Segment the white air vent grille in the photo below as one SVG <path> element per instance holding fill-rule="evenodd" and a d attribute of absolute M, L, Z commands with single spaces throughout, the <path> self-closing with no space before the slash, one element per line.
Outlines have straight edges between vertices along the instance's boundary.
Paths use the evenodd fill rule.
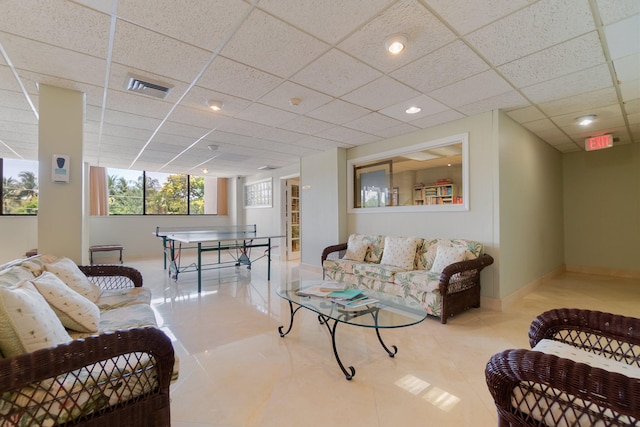
<path fill-rule="evenodd" d="M 151 79 L 138 76 L 132 74 L 128 74 L 125 84 L 125 90 L 161 99 L 165 99 L 168 95 L 173 86 L 168 84 Z"/>

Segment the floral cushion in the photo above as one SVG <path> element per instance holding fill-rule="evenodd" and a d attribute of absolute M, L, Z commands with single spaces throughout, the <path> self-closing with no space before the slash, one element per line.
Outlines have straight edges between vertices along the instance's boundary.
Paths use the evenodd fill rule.
<path fill-rule="evenodd" d="M 448 265 L 465 260 L 466 254 L 467 252 L 465 248 L 453 247 L 437 246 L 436 256 L 432 264 L 430 271 L 432 272 L 441 273 Z"/>
<path fill-rule="evenodd" d="M 150 304 L 151 300 L 151 292 L 149 288 L 139 287 L 135 287 L 133 288 L 109 289 L 103 289 L 97 302 L 96 303 L 101 311 L 109 310 L 134 304 Z"/>
<path fill-rule="evenodd" d="M 353 239 L 350 237 L 345 255 L 343 259 L 350 260 L 358 262 L 363 262 L 365 258 L 366 254 L 369 249 L 369 244 L 364 241 Z"/>
<path fill-rule="evenodd" d="M 98 328 L 98 332 L 100 333 L 122 329 L 127 329 L 135 327 L 150 326 L 157 326 L 155 314 L 152 308 L 146 304 L 135 304 L 131 305 L 104 311 L 102 311 Z M 81 333 L 70 331 L 70 335 L 75 339 L 93 335 L 89 333 Z"/>
<path fill-rule="evenodd" d="M 437 239 L 427 240 L 425 239 L 422 246 L 420 260 L 418 267 L 420 269 L 431 270 L 439 246 L 464 248 L 467 252 L 465 259 L 475 259 L 483 253 L 483 245 L 476 241 L 460 239 Z"/>
<path fill-rule="evenodd" d="M 45 272 L 31 281 L 49 304 L 62 323 L 66 328 L 82 332 L 97 332 L 100 316 L 100 312 L 98 306 L 66 285 L 60 278 L 50 272 Z"/>
<path fill-rule="evenodd" d="M 410 270 L 414 268 L 417 247 L 423 240 L 416 237 L 401 238 L 403 237 L 389 237 L 388 235 L 385 239 L 383 256 L 382 254 L 381 264 L 394 266 L 402 268 L 406 270 Z"/>
<path fill-rule="evenodd" d="M 40 275 L 45 269 L 45 264 L 54 262 L 59 258 L 55 256 L 47 254 L 40 254 L 24 259 L 18 264 L 29 269 L 33 273 L 34 277 Z"/>
<path fill-rule="evenodd" d="M 353 273 L 358 276 L 371 277 L 380 280 L 391 282 L 393 282 L 394 278 L 394 274 L 406 270 L 402 268 L 389 265 L 368 263 L 363 263 L 354 265 Z"/>
<path fill-rule="evenodd" d="M 95 303 L 98 299 L 100 295 L 100 288 L 96 285 L 90 282 L 86 276 L 71 259 L 64 257 L 53 262 L 45 264 L 45 269 L 57 275 L 65 283 L 74 290 Z"/>
<path fill-rule="evenodd" d="M 33 274 L 26 268 L 18 265 L 15 265 L 0 271 L 0 286 L 12 287 L 22 280 L 30 280 L 34 278 Z"/>
<path fill-rule="evenodd" d="M 357 265 L 361 263 L 355 261 L 344 259 L 338 259 L 334 260 L 330 259 L 326 259 L 323 263 L 323 267 L 325 271 L 332 271 L 338 273 L 353 274 L 353 269 L 354 265 Z"/>
<path fill-rule="evenodd" d="M 0 286 L 0 350 L 5 357 L 10 357 L 44 348 L 50 347 L 71 341 L 71 338 L 58 318 L 45 299 L 29 280 L 22 280 L 13 286 Z"/>
<path fill-rule="evenodd" d="M 367 244 L 368 248 L 365 255 L 364 261 L 372 263 L 379 263 L 381 259 L 383 253 L 384 247 L 384 236 L 380 235 L 372 235 L 356 234 L 352 234 L 349 238 L 348 245 L 350 241 L 354 243 L 359 242 L 363 242 Z"/>

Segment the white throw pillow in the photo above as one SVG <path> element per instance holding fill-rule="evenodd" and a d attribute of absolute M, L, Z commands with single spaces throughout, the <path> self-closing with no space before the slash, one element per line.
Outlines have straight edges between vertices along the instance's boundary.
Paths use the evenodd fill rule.
<path fill-rule="evenodd" d="M 97 332 L 100 316 L 100 312 L 98 306 L 65 284 L 61 279 L 51 272 L 44 272 L 38 277 L 32 280 L 31 282 L 45 299 L 49 304 L 64 326 L 69 329 L 80 332 Z"/>
<path fill-rule="evenodd" d="M 32 283 L 26 280 L 22 280 L 12 287 L 0 287 L 0 350 L 5 357 L 11 357 L 68 342 L 72 340 L 62 324 L 43 296 L 39 293 Z"/>
<path fill-rule="evenodd" d="M 348 243 L 348 246 L 345 254 L 344 259 L 360 262 L 363 262 L 367 251 L 369 246 L 366 242 L 360 241 L 353 241 Z"/>
<path fill-rule="evenodd" d="M 441 273 L 445 267 L 451 264 L 465 260 L 466 251 L 464 248 L 456 247 L 450 247 L 438 246 L 435 259 L 433 263 L 430 271 L 433 272 Z"/>
<path fill-rule="evenodd" d="M 381 264 L 403 268 L 409 270 L 413 269 L 416 256 L 416 251 L 421 239 L 414 237 L 403 238 L 401 237 L 385 237 L 384 249 L 381 261 Z"/>
<path fill-rule="evenodd" d="M 97 301 L 100 295 L 100 288 L 96 285 L 90 282 L 86 276 L 71 259 L 63 257 L 52 263 L 47 263 L 45 266 L 45 270 L 52 272 L 71 288 L 94 303 Z"/>

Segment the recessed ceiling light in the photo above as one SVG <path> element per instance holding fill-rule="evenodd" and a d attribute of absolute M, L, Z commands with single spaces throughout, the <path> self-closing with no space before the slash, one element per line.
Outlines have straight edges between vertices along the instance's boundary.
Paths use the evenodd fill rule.
<path fill-rule="evenodd" d="M 216 145 L 208 145 L 208 149 L 211 151 L 215 151 L 218 150 L 218 146 Z"/>
<path fill-rule="evenodd" d="M 207 168 L 203 168 L 202 170 L 203 174 L 208 174 L 208 170 Z"/>
<path fill-rule="evenodd" d="M 406 113 L 409 114 L 415 114 L 421 111 L 421 109 L 420 107 L 412 106 L 405 110 Z"/>
<path fill-rule="evenodd" d="M 388 37 L 385 41 L 385 48 L 391 55 L 396 55 L 402 52 L 406 49 L 408 44 L 408 40 L 407 36 L 400 34 Z"/>
<path fill-rule="evenodd" d="M 207 105 L 211 110 L 215 111 L 219 111 L 221 110 L 223 106 L 223 102 L 218 100 L 212 100 L 214 99 L 207 101 Z"/>
<path fill-rule="evenodd" d="M 301 100 L 300 98 L 291 98 L 289 101 L 290 105 L 292 106 L 296 106 L 300 104 Z"/>
<path fill-rule="evenodd" d="M 587 126 L 592 123 L 595 119 L 596 116 L 594 115 L 585 115 L 587 116 L 583 116 L 579 117 L 576 119 L 579 125 L 583 126 Z"/>

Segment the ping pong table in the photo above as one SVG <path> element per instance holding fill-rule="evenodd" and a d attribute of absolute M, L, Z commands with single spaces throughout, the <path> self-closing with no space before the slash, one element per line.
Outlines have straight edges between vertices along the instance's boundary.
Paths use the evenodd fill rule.
<path fill-rule="evenodd" d="M 198 292 L 201 293 L 202 271 L 227 267 L 237 267 L 245 264 L 250 271 L 252 263 L 262 258 L 267 258 L 267 279 L 270 280 L 272 239 L 285 237 L 281 235 L 259 235 L 255 224 L 250 225 L 202 227 L 178 227 L 170 228 L 156 227 L 155 236 L 162 238 L 164 261 L 164 269 L 167 270 L 167 259 L 169 259 L 169 276 L 177 281 L 179 273 L 197 271 Z M 181 267 L 181 255 L 183 249 L 197 249 L 197 262 Z M 217 252 L 217 260 L 213 262 L 203 263 L 203 256 L 204 252 Z M 265 248 L 263 252 L 256 257 L 252 259 L 251 251 L 256 248 Z M 223 260 L 223 253 L 230 255 L 231 260 Z"/>

